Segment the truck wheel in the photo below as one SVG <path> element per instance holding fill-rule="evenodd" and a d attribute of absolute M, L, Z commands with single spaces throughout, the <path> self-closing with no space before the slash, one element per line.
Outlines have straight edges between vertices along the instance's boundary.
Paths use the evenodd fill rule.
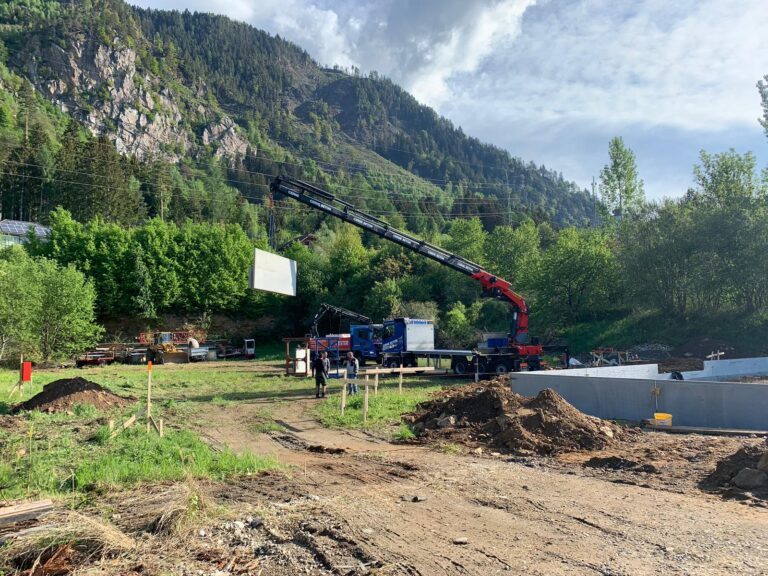
<path fill-rule="evenodd" d="M 460 375 L 465 374 L 469 372 L 469 361 L 465 358 L 456 358 L 453 363 L 453 370 L 454 374 Z"/>
<path fill-rule="evenodd" d="M 529 357 L 527 361 L 528 371 L 537 371 L 541 370 L 541 361 L 539 357 L 535 356 L 536 357 Z"/>
<path fill-rule="evenodd" d="M 493 371 L 498 375 L 509 373 L 510 369 L 508 363 L 502 360 L 499 360 L 494 363 L 493 367 Z"/>
<path fill-rule="evenodd" d="M 400 364 L 399 359 L 395 358 L 390 358 L 385 361 L 385 366 L 392 369 L 401 367 L 400 366 Z"/>

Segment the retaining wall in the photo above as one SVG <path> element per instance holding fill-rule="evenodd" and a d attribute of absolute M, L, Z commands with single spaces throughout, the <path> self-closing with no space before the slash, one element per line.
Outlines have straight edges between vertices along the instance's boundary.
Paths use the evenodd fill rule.
<path fill-rule="evenodd" d="M 640 420 L 653 417 L 653 412 L 665 412 L 673 414 L 673 424 L 683 426 L 742 429 L 747 430 L 768 430 L 768 385 L 764 384 L 643 378 L 597 377 L 559 375 L 548 372 L 517 373 L 511 376 L 510 385 L 515 392 L 528 396 L 534 395 L 546 388 L 552 388 L 578 409 L 590 415 L 608 419 Z M 653 393 L 658 389 L 658 397 Z"/>

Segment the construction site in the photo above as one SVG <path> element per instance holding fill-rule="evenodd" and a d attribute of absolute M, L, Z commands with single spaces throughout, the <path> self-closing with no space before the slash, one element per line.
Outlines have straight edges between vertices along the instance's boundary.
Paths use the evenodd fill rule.
<path fill-rule="evenodd" d="M 22 359 L 19 372 L 0 372 L 0 389 L 7 399 L 0 420 L 0 485 L 5 505 L 0 510 L 0 559 L 6 572 L 30 575 L 87 574 L 222 576 L 232 574 L 379 574 L 383 575 L 502 574 L 762 574 L 768 572 L 768 358 L 731 358 L 720 351 L 673 358 L 665 347 L 649 345 L 625 352 L 601 347 L 579 361 L 564 344 L 548 345 L 528 334 L 528 307 L 507 282 L 468 260 L 397 230 L 301 180 L 275 179 L 273 190 L 421 254 L 477 281 L 484 295 L 510 305 L 510 332 L 488 334 L 472 349 L 437 348 L 434 323 L 430 319 L 394 318 L 378 322 L 344 307 L 323 304 L 304 335 L 287 335 L 268 352 L 249 337 L 236 346 L 191 329 L 142 333 L 127 343 L 107 343 L 77 356 L 69 368 L 37 368 Z M 252 289 L 296 295 L 296 262 L 257 250 L 249 282 Z M 658 363 L 642 359 L 662 355 Z"/>

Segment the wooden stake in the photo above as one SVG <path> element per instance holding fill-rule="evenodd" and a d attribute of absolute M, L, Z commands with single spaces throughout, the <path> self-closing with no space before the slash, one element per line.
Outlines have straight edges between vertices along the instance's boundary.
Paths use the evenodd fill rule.
<path fill-rule="evenodd" d="M 401 394 L 402 396 L 403 388 L 403 366 L 402 361 L 400 365 L 399 380 L 399 394 Z"/>
<path fill-rule="evenodd" d="M 343 416 L 345 411 L 347 395 L 348 379 L 345 374 L 341 396 L 341 415 Z"/>
<path fill-rule="evenodd" d="M 374 377 L 374 395 L 378 395 L 379 376 L 378 372 Z"/>
<path fill-rule="evenodd" d="M 114 419 L 109 419 L 108 423 L 110 434 L 114 431 L 115 426 L 115 422 Z"/>
<path fill-rule="evenodd" d="M 160 419 L 159 422 L 159 428 L 158 432 L 160 437 L 163 437 L 164 435 L 164 423 L 163 419 Z"/>
<path fill-rule="evenodd" d="M 364 395 L 363 418 L 364 422 L 367 422 L 369 402 L 369 389 L 367 380 L 368 379 L 366 375 L 366 379 Z"/>

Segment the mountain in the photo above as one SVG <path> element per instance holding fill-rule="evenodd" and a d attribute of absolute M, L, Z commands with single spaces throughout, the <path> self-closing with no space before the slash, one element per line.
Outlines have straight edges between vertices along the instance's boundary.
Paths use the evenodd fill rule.
<path fill-rule="evenodd" d="M 439 232 L 448 217 L 480 216 L 487 229 L 528 216 L 562 225 L 587 223 L 593 207 L 589 194 L 553 171 L 518 158 L 467 135 L 385 77 L 320 67 L 304 50 L 280 38 L 221 16 L 138 9 L 117 0 L 8 0 L 0 6 L 0 152 L 4 183 L 0 207 L 6 216 L 45 221 L 48 210 L 61 203 L 82 220 L 98 215 L 126 225 L 155 214 L 172 219 L 237 221 L 254 234 L 263 233 L 267 185 L 274 175 L 286 173 L 313 181 L 394 223 L 421 233 Z M 277 211 L 282 225 L 295 231 L 311 228 L 318 220 L 286 204 Z M 104 163 L 114 167 L 113 174 L 104 173 Z"/>

